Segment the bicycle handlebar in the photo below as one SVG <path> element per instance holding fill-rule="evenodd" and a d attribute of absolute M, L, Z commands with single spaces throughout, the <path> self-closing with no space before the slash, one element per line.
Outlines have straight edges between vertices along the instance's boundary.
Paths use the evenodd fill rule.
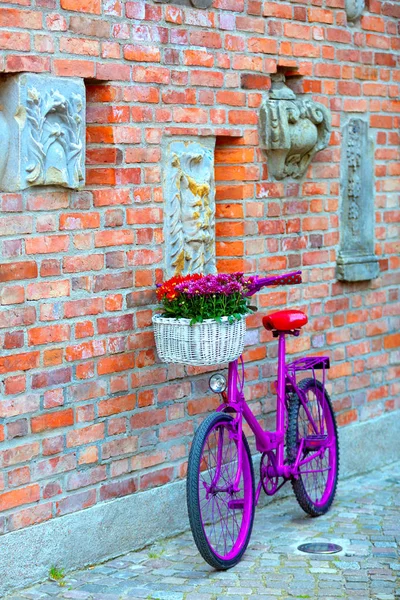
<path fill-rule="evenodd" d="M 302 283 L 301 271 L 296 271 L 281 275 L 270 276 L 265 278 L 255 278 L 252 286 L 249 291 L 246 295 L 251 296 L 258 292 L 262 287 L 271 286 L 285 285 L 290 284 L 294 285 Z"/>

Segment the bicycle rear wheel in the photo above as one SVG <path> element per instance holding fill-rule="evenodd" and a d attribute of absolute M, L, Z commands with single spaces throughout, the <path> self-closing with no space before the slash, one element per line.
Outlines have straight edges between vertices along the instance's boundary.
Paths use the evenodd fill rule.
<path fill-rule="evenodd" d="M 216 569 L 221 570 L 229 569 L 238 563 L 246 550 L 252 530 L 255 506 L 254 475 L 250 451 L 246 438 L 242 435 L 242 470 L 237 491 L 233 490 L 238 467 L 238 455 L 239 443 L 235 434 L 232 416 L 222 413 L 214 413 L 205 419 L 195 434 L 188 461 L 187 488 L 187 499 L 190 524 L 194 540 L 200 553 L 206 562 Z"/>
<path fill-rule="evenodd" d="M 311 378 L 300 381 L 299 388 L 304 392 L 306 400 L 306 409 L 297 394 L 290 394 L 288 405 L 288 426 L 286 440 L 288 461 L 293 464 L 296 460 L 300 444 L 304 444 L 300 460 L 298 478 L 293 478 L 291 482 L 297 500 L 302 509 L 312 516 L 320 516 L 328 511 L 334 499 L 337 485 L 339 464 L 339 453 L 337 427 L 330 399 L 320 382 Z"/>

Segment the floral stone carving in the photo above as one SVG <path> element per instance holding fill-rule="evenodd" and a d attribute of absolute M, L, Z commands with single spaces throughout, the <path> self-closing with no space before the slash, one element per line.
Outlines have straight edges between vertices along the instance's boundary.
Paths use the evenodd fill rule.
<path fill-rule="evenodd" d="M 341 166 L 341 203 L 340 226 L 340 247 L 337 263 L 337 279 L 348 281 L 356 281 L 369 280 L 377 277 L 379 273 L 379 265 L 378 260 L 374 253 L 374 194 L 373 175 L 374 171 L 373 156 L 373 143 L 368 134 L 368 123 L 359 118 L 352 117 L 344 127 Z"/>
<path fill-rule="evenodd" d="M 299 178 L 303 175 L 315 154 L 326 147 L 329 143 L 331 128 L 331 117 L 330 112 L 325 106 L 310 99 L 298 99 L 294 92 L 285 85 L 285 77 L 281 72 L 271 76 L 272 84 L 268 97 L 261 106 L 260 119 L 263 146 L 267 153 L 269 174 L 279 180 L 289 177 Z"/>
<path fill-rule="evenodd" d="M 355 20 L 360 17 L 365 7 L 365 0 L 345 0 L 345 11 L 347 16 L 347 20 L 351 22 Z"/>
<path fill-rule="evenodd" d="M 166 258 L 166 272 L 168 277 L 179 274 L 197 273 L 216 273 L 215 254 L 215 195 L 214 172 L 214 154 L 215 138 L 203 138 L 196 141 L 168 141 L 163 150 L 163 188 L 166 208 L 165 223 Z"/>
<path fill-rule="evenodd" d="M 8 151 L 3 169 L 0 163 L 0 189 L 4 191 L 17 191 L 33 186 L 53 185 L 76 189 L 84 186 L 85 134 L 85 88 L 82 80 L 67 78 L 59 78 L 42 75 L 24 73 L 8 77 L 0 87 L 0 103 L 2 110 L 0 121 L 0 139 L 9 138 Z"/>

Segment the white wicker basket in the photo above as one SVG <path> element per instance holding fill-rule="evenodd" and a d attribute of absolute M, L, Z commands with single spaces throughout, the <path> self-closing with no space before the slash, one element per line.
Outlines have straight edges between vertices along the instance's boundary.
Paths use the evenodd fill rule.
<path fill-rule="evenodd" d="M 189 319 L 179 319 L 163 317 L 159 315 L 153 315 L 153 321 L 157 351 L 161 361 L 169 363 L 179 363 L 197 366 L 213 365 L 229 362 L 238 358 L 243 351 L 246 326 L 245 316 L 229 324 L 228 317 L 222 317 L 222 321 L 218 322 L 213 319 L 209 319 L 191 326 Z"/>

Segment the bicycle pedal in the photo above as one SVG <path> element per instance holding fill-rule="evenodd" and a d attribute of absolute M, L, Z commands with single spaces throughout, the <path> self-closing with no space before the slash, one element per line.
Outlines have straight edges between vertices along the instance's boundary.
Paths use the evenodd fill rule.
<path fill-rule="evenodd" d="M 228 507 L 231 509 L 242 509 L 243 511 L 244 505 L 244 499 L 235 499 L 228 501 Z"/>

